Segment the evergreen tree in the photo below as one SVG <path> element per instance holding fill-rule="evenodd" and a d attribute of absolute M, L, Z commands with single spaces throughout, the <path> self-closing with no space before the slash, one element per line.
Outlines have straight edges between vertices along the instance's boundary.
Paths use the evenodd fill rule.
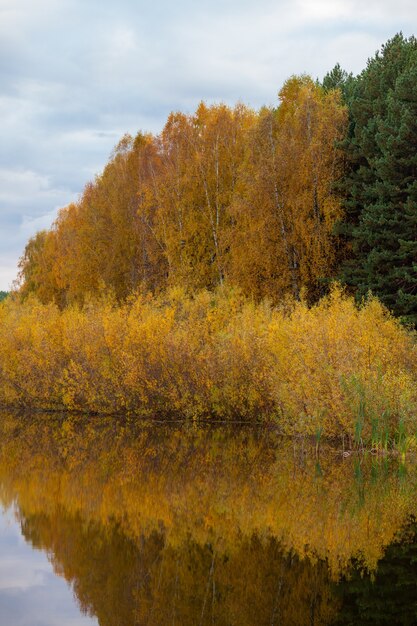
<path fill-rule="evenodd" d="M 345 238 L 348 258 L 342 268 L 342 280 L 355 288 L 358 297 L 363 297 L 370 289 L 396 314 L 411 322 L 417 322 L 417 158 L 417 42 L 414 38 L 406 39 L 400 34 L 389 41 L 375 57 L 369 61 L 366 69 L 356 80 L 349 97 L 351 121 L 350 133 L 344 145 L 350 169 L 343 182 L 346 218 L 344 223 L 339 226 L 339 233 Z"/>
<path fill-rule="evenodd" d="M 323 89 L 328 92 L 334 89 L 340 89 L 344 102 L 349 99 L 349 93 L 351 89 L 354 82 L 354 78 L 351 72 L 349 75 L 346 70 L 342 69 L 339 63 L 337 63 L 332 70 L 327 73 L 323 79 L 322 84 Z"/>

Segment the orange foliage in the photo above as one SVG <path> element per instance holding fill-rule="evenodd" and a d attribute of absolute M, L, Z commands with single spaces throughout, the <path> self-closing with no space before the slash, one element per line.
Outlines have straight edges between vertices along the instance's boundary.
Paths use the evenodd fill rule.
<path fill-rule="evenodd" d="M 176 284 L 190 291 L 204 288 L 213 289 L 227 280 L 257 299 L 267 296 L 276 302 L 288 291 L 298 298 L 302 289 L 306 290 L 311 301 L 320 293 L 322 280 L 331 276 L 334 264 L 333 225 L 340 216 L 340 204 L 332 185 L 341 173 L 341 157 L 336 145 L 346 130 L 346 113 L 337 91 L 326 92 L 306 76 L 288 80 L 280 93 L 281 103 L 276 110 L 253 111 L 241 104 L 231 108 L 223 104 L 208 106 L 201 102 L 195 114 L 171 113 L 159 137 L 139 133 L 135 139 L 127 135 L 120 141 L 103 173 L 87 185 L 79 201 L 62 210 L 51 231 L 42 233 L 29 242 L 21 261 L 21 294 L 23 299 L 33 292 L 43 302 L 55 302 L 61 307 L 90 298 L 105 290 L 111 290 L 120 302 L 137 290 L 154 293 Z"/>
<path fill-rule="evenodd" d="M 310 446 L 280 440 L 276 432 L 247 428 L 235 431 L 225 428 L 193 428 L 147 424 L 134 427 L 103 418 L 96 420 L 63 420 L 48 416 L 18 418 L 3 414 L 0 431 L 0 475 L 3 505 L 16 500 L 25 515 L 80 515 L 87 523 L 100 523 L 106 530 L 114 522 L 129 539 L 139 543 L 156 532 L 163 532 L 166 548 L 181 551 L 191 542 L 201 547 L 209 544 L 213 551 L 245 566 L 241 547 L 251 540 L 258 541 L 259 553 L 271 540 L 279 545 L 282 555 L 294 555 L 299 559 L 326 560 L 333 579 L 348 571 L 352 557 L 360 558 L 364 568 L 372 570 L 409 516 L 415 514 L 416 490 L 415 457 L 410 457 L 407 481 L 402 480 L 397 460 L 358 455 L 344 458 L 339 449 L 323 446 L 319 460 Z"/>
<path fill-rule="evenodd" d="M 333 189 L 334 183 L 342 174 L 342 159 L 335 142 L 342 140 L 346 130 L 347 114 L 337 91 L 326 92 L 308 77 L 302 76 L 289 79 L 280 92 L 281 104 L 277 109 L 262 109 L 247 145 L 247 151 L 232 209 L 236 222 L 235 232 L 231 240 L 231 257 L 230 278 L 247 292 L 260 297 L 270 297 L 277 302 L 287 292 L 298 298 L 303 289 L 312 301 L 323 288 L 319 282 L 333 275 L 335 259 L 335 241 L 331 233 L 335 223 L 341 216 L 340 202 Z"/>
<path fill-rule="evenodd" d="M 55 305 L 44 306 L 31 299 L 22 305 L 9 299 L 0 305 L 0 315 L 3 333 L 0 349 L 0 401 L 4 404 L 50 408 L 56 405 L 79 411 L 233 420 L 276 421 L 283 432 L 333 436 L 346 435 L 371 442 L 395 438 L 399 429 L 410 434 L 415 434 L 417 407 L 417 358 L 413 336 L 401 327 L 375 299 L 359 308 L 337 288 L 312 308 L 301 302 L 291 301 L 277 310 L 265 303 L 255 305 L 236 290 L 223 288 L 214 293 L 203 290 L 188 298 L 182 289 L 176 288 L 158 297 L 138 295 L 119 307 L 105 300 L 59 311 Z"/>

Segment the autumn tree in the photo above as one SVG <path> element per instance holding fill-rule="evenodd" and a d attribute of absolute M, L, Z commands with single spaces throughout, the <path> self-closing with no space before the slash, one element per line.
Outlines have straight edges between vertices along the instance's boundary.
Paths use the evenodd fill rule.
<path fill-rule="evenodd" d="M 346 127 L 346 113 L 338 90 L 326 91 L 306 76 L 289 78 L 280 92 L 280 104 L 278 109 L 261 109 L 257 125 L 248 142 L 245 165 L 242 170 L 233 208 L 236 224 L 236 235 L 232 241 L 231 264 L 231 277 L 248 291 L 260 296 L 268 295 L 276 299 L 289 292 L 298 299 L 303 288 L 311 299 L 321 292 L 322 280 L 330 277 L 334 269 L 334 240 L 332 232 L 335 221 L 341 216 L 340 200 L 334 192 L 333 183 L 341 174 L 342 162 L 341 155 L 335 145 L 344 135 Z"/>
<path fill-rule="evenodd" d="M 155 290 L 163 288 L 167 275 L 164 245 L 157 233 L 154 182 L 159 159 L 153 137 L 139 133 L 135 139 L 127 135 L 120 141 L 103 173 L 92 183 L 87 184 L 79 201 L 61 209 L 50 231 L 41 232 L 29 242 L 21 261 L 22 296 L 34 292 L 43 302 L 54 301 L 61 306 L 74 302 L 83 302 L 87 296 L 94 296 L 103 289 L 111 290 L 120 302 L 135 290 Z"/>
<path fill-rule="evenodd" d="M 146 290 L 160 287 L 164 280 L 165 272 L 162 244 L 155 231 L 155 206 L 149 199 L 150 195 L 149 190 L 157 163 L 156 149 L 152 137 L 138 134 L 136 138 L 125 136 L 117 146 L 109 163 L 102 174 L 93 184 L 86 187 L 78 207 L 77 262 L 83 266 L 82 275 L 90 274 L 91 293 L 95 292 L 100 284 L 113 290 L 119 300 L 126 298 L 131 292 L 141 287 Z"/>
<path fill-rule="evenodd" d="M 162 161 L 162 172 L 158 187 L 158 229 L 164 241 L 171 283 L 184 285 L 189 288 L 213 287 L 223 282 L 226 274 L 226 260 L 228 253 L 228 232 L 232 224 L 229 211 L 238 177 L 238 171 L 243 158 L 245 136 L 254 119 L 254 113 L 241 104 L 231 109 L 225 105 L 206 106 L 202 102 L 194 115 L 188 116 L 181 113 L 171 114 L 159 138 L 159 148 Z"/>
<path fill-rule="evenodd" d="M 24 252 L 19 262 L 19 280 L 21 284 L 20 291 L 22 298 L 25 298 L 31 294 L 34 295 L 43 303 L 54 301 L 63 302 L 64 296 L 56 279 L 55 264 L 57 253 L 57 245 L 56 236 L 54 230 L 48 231 L 44 230 L 39 232 L 29 240 L 25 247 Z"/>

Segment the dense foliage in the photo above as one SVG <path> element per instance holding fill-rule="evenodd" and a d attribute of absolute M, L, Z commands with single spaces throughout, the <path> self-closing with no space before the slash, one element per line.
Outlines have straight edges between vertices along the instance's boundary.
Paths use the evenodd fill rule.
<path fill-rule="evenodd" d="M 350 109 L 350 130 L 344 145 L 347 158 L 347 170 L 343 186 L 344 204 L 346 211 L 345 222 L 341 230 L 346 236 L 350 248 L 347 261 L 342 267 L 342 278 L 355 287 L 359 296 L 364 296 L 370 290 L 398 315 L 411 322 L 417 322 L 417 54 L 417 42 L 415 38 L 405 39 L 398 34 L 391 40 L 369 61 L 366 69 L 355 80 L 343 75 L 345 97 Z"/>
<path fill-rule="evenodd" d="M 62 307 L 110 288 L 120 302 L 135 290 L 157 292 L 178 284 L 189 292 L 203 288 L 211 289 L 227 281 L 258 298 L 268 296 L 277 302 L 288 291 L 298 298 L 303 289 L 311 300 L 322 292 L 322 281 L 333 274 L 335 261 L 333 227 L 341 215 L 339 200 L 333 191 L 332 183 L 341 173 L 341 152 L 334 146 L 345 134 L 347 114 L 338 91 L 327 91 L 305 76 L 288 80 L 280 93 L 281 104 L 277 109 L 263 109 L 257 114 L 241 104 L 231 109 L 224 105 L 200 105 L 194 115 L 172 113 L 159 137 L 140 134 L 122 139 L 101 176 L 87 186 L 78 203 L 63 209 L 51 230 L 38 233 L 28 244 L 21 262 L 23 296 L 33 293 L 44 303 L 54 301 Z"/>
<path fill-rule="evenodd" d="M 111 288 L 120 302 L 135 290 L 158 292 L 177 284 L 190 292 L 203 288 L 212 289 L 226 281 L 243 289 L 244 293 L 259 300 L 266 297 L 277 303 L 288 293 L 299 299 L 301 292 L 312 303 L 325 293 L 331 279 L 337 276 L 354 290 L 359 300 L 371 290 L 392 311 L 411 324 L 417 322 L 417 44 L 414 38 L 405 39 L 400 33 L 381 48 L 358 77 L 350 76 L 337 64 L 320 85 L 307 76 L 291 77 L 279 92 L 279 107 L 254 111 L 241 104 L 234 107 L 200 104 L 194 115 L 171 113 L 159 137 L 140 133 L 134 138 L 126 135 L 117 146 L 104 172 L 86 187 L 79 201 L 63 209 L 51 230 L 41 232 L 29 241 L 21 261 L 21 296 L 33 293 L 44 303 L 53 301 L 62 307 Z"/>
<path fill-rule="evenodd" d="M 160 135 L 124 136 L 101 175 L 86 187 L 78 202 L 62 209 L 53 227 L 29 240 L 21 261 L 21 285 L 17 295 L 3 303 L 1 311 L 3 334 L 0 349 L 0 398 L 3 403 L 104 412 L 128 412 L 228 419 L 277 419 L 285 432 L 328 433 L 385 441 L 406 426 L 410 433 L 416 410 L 416 356 L 413 341 L 372 297 L 362 309 L 336 290 L 320 301 L 337 275 L 353 290 L 360 302 L 371 290 L 389 310 L 411 325 L 417 320 L 417 42 L 398 35 L 388 42 L 356 79 L 337 65 L 319 84 L 307 76 L 292 77 L 282 86 L 279 107 L 254 111 L 241 104 L 234 106 L 200 104 L 195 114 L 171 113 Z"/>
<path fill-rule="evenodd" d="M 417 409 L 417 358 L 412 336 L 373 299 L 360 309 L 337 289 L 313 307 L 290 299 L 280 308 L 248 302 L 240 292 L 222 287 L 215 292 L 201 291 L 188 298 L 178 287 L 158 297 L 137 296 L 118 306 L 106 301 L 91 303 L 82 309 L 75 306 L 60 311 L 55 304 L 44 305 L 29 299 L 24 306 L 9 299 L 0 308 L 0 323 L 3 330 L 0 348 L 0 402 L 8 405 L 49 408 L 62 408 L 101 413 L 134 413 L 140 415 L 258 421 L 275 420 L 283 432 L 348 436 L 353 439 L 385 444 L 401 433 L 414 434 Z"/>

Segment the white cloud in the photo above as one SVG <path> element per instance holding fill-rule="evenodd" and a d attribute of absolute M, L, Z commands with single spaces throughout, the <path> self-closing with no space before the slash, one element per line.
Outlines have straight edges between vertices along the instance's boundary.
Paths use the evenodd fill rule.
<path fill-rule="evenodd" d="M 299 17 L 300 21 L 311 20 L 326 21 L 338 19 L 348 18 L 351 11 L 351 3 L 344 0 L 298 0 L 295 4 L 296 9 L 295 10 Z"/>
<path fill-rule="evenodd" d="M 19 229 L 19 234 L 25 242 L 33 233 L 50 228 L 57 216 L 58 211 L 60 207 L 57 207 L 46 213 L 39 216 L 35 217 L 28 215 L 24 215 Z"/>
<path fill-rule="evenodd" d="M 16 204 L 20 204 L 22 200 L 33 195 L 41 196 L 43 200 L 52 200 L 57 194 L 56 190 L 51 189 L 50 178 L 30 170 L 24 170 L 0 169 L 0 204 L 4 206 Z"/>
<path fill-rule="evenodd" d="M 360 0 L 296 0 L 293 5 L 295 12 L 298 16 L 299 22 L 303 24 L 308 23 L 314 27 L 316 22 L 322 23 L 344 20 L 348 22 L 355 28 L 364 27 L 363 20 L 367 22 L 366 26 L 370 25 L 385 24 L 392 25 L 398 20 L 403 21 L 404 26 L 408 26 L 417 16 L 417 5 L 414 0 L 399 0 L 395 2 L 391 0 L 368 0 L 364 2 Z"/>

